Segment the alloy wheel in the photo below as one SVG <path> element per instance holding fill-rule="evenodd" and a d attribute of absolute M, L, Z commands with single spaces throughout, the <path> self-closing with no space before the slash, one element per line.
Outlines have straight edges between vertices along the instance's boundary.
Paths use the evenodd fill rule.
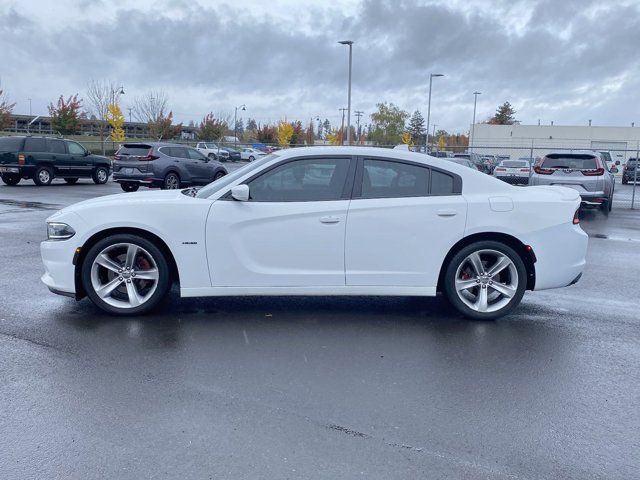
<path fill-rule="evenodd" d="M 455 291 L 462 302 L 476 312 L 487 313 L 498 311 L 508 305 L 517 292 L 519 279 L 516 264 L 505 254 L 496 250 L 486 249 L 472 252 L 458 266 L 455 276 Z"/>
<path fill-rule="evenodd" d="M 159 272 L 156 262 L 151 254 L 145 249 L 133 243 L 119 243 L 109 246 L 102 250 L 96 257 L 91 266 L 91 284 L 96 294 L 106 303 L 114 307 L 125 309 L 139 307 L 148 301 L 157 289 L 159 278 Z"/>
<path fill-rule="evenodd" d="M 165 179 L 165 189 L 175 189 L 179 188 L 179 178 L 174 174 L 169 174 Z"/>
<path fill-rule="evenodd" d="M 45 184 L 49 182 L 50 180 L 50 174 L 48 170 L 46 169 L 41 169 L 38 173 L 38 178 L 40 182 Z"/>

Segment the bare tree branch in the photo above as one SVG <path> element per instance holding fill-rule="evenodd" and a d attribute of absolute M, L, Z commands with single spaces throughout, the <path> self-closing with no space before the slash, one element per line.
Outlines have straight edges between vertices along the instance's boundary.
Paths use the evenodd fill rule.
<path fill-rule="evenodd" d="M 145 123 L 156 124 L 167 116 L 168 95 L 162 90 L 158 90 L 156 91 L 151 91 L 141 96 L 134 99 L 133 115 L 137 121 Z"/>
<path fill-rule="evenodd" d="M 105 135 L 108 129 L 107 118 L 109 104 L 118 104 L 119 99 L 118 86 L 117 82 L 102 80 L 92 80 L 88 83 L 86 99 L 87 111 L 90 117 L 97 119 L 98 131 L 100 136 L 103 154 L 105 149 L 104 144 Z"/>

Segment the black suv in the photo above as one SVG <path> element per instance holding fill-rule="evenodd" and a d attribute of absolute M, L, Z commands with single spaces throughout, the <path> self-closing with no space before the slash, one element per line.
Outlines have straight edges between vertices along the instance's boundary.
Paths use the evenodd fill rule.
<path fill-rule="evenodd" d="M 638 173 L 635 172 L 638 163 L 636 158 L 630 158 L 626 163 L 623 168 L 622 180 L 622 184 L 627 184 L 634 181 L 636 179 L 640 179 L 640 172 Z"/>
<path fill-rule="evenodd" d="M 17 185 L 21 179 L 32 179 L 36 185 L 42 186 L 51 184 L 53 178 L 60 177 L 70 184 L 76 183 L 79 178 L 92 178 L 96 184 L 105 184 L 109 178 L 111 167 L 111 161 L 106 157 L 94 155 L 77 142 L 62 139 L 36 136 L 10 136 L 0 138 L 0 176 L 3 182 L 8 185 Z"/>
<path fill-rule="evenodd" d="M 194 148 L 179 144 L 151 142 L 153 143 L 126 143 L 115 153 L 113 179 L 120 184 L 122 189 L 126 192 L 136 191 L 141 185 L 149 187 L 160 187 L 164 189 L 174 189 L 189 185 L 204 185 L 216 180 L 227 174 L 225 167 L 219 162 L 205 156 Z"/>

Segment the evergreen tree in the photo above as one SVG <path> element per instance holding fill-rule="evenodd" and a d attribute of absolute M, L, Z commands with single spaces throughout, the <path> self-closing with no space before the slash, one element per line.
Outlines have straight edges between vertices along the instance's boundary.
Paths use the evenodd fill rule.
<path fill-rule="evenodd" d="M 500 105 L 496 111 L 495 115 L 489 119 L 488 123 L 498 125 L 512 125 L 516 122 L 515 115 L 516 112 L 507 100 L 504 104 Z"/>
<path fill-rule="evenodd" d="M 423 144 L 423 137 L 426 131 L 425 122 L 424 118 L 417 109 L 412 115 L 409 121 L 408 130 L 411 135 L 414 144 L 419 145 Z"/>
<path fill-rule="evenodd" d="M 246 130 L 249 131 L 256 131 L 259 129 L 255 120 L 251 118 L 249 118 L 247 123 Z"/>
<path fill-rule="evenodd" d="M 326 138 L 331 132 L 331 125 L 328 119 L 325 119 L 323 123 L 323 125 L 324 133 L 323 138 Z"/>
<path fill-rule="evenodd" d="M 236 121 L 235 130 L 236 131 L 238 136 L 241 136 L 244 132 L 244 123 L 242 118 L 241 118 Z"/>
<path fill-rule="evenodd" d="M 324 135 L 324 128 L 322 123 L 320 122 L 318 122 L 316 137 L 316 139 L 323 139 Z"/>

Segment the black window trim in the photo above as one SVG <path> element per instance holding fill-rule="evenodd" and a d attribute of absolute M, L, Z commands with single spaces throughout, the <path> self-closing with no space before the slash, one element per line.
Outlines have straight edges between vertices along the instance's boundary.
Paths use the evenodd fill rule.
<path fill-rule="evenodd" d="M 367 197 L 366 199 L 385 198 L 412 198 L 438 196 L 453 196 L 462 194 L 462 178 L 457 174 L 448 170 L 430 165 L 403 159 L 399 159 L 390 157 L 376 156 L 357 156 L 357 167 L 352 195 L 351 199 L 365 199 L 362 196 L 362 184 L 364 168 L 364 160 L 373 160 L 384 161 L 403 164 L 425 168 L 429 170 L 429 193 L 426 195 L 414 195 L 398 197 Z M 437 194 L 431 194 L 431 187 L 432 171 L 436 171 L 440 173 L 445 174 L 453 178 L 453 193 Z"/>
<path fill-rule="evenodd" d="M 256 173 L 241 183 L 233 186 L 248 184 L 260 177 L 281 166 L 295 161 L 321 159 L 349 159 L 349 165 L 346 176 L 345 181 L 340 198 L 332 200 L 303 200 L 292 202 L 254 202 L 257 203 L 292 203 L 336 201 L 349 200 L 352 198 L 353 190 L 355 183 L 356 157 L 352 155 L 328 155 L 308 155 L 284 159 Z M 219 198 L 219 200 L 231 200 L 235 201 L 231 195 L 231 189 Z M 253 201 L 249 198 L 249 202 Z"/>

